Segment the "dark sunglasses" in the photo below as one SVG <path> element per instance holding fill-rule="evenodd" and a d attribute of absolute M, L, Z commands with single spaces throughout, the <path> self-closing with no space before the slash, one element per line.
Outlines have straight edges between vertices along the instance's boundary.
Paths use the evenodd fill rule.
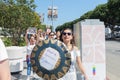
<path fill-rule="evenodd" d="M 61 34 L 65 35 L 66 35 L 66 34 L 70 36 L 71 35 L 73 34 L 69 32 L 68 33 L 64 32 Z"/>
<path fill-rule="evenodd" d="M 55 35 L 51 35 L 49 36 L 53 36 Z"/>

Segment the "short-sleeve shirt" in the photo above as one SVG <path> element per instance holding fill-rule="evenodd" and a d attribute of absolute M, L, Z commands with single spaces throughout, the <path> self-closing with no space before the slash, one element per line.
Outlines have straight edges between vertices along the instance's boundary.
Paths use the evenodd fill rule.
<path fill-rule="evenodd" d="M 4 60 L 8 58 L 8 55 L 4 44 L 0 38 L 0 61 Z"/>

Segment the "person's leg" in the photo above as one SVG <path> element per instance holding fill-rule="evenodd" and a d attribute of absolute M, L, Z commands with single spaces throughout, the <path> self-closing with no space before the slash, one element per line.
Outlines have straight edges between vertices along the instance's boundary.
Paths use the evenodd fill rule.
<path fill-rule="evenodd" d="M 31 79 L 35 80 L 36 78 L 36 74 L 33 70 L 33 75 L 32 76 L 33 78 Z"/>
<path fill-rule="evenodd" d="M 29 59 L 27 61 L 27 80 L 30 80 L 31 70 L 31 63 Z"/>
<path fill-rule="evenodd" d="M 27 62 L 27 75 L 31 75 L 31 63 L 29 59 Z"/>

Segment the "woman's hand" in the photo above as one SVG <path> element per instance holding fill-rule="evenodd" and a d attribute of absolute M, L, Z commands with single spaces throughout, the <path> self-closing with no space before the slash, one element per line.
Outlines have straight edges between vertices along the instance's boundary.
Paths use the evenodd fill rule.
<path fill-rule="evenodd" d="M 85 80 L 88 80 L 88 76 L 86 74 L 85 76 Z"/>

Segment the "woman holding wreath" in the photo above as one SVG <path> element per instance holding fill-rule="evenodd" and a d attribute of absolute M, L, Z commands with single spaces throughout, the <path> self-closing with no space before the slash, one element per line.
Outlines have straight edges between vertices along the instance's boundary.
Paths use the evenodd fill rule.
<path fill-rule="evenodd" d="M 71 29 L 69 28 L 64 28 L 66 29 L 62 30 L 61 34 L 60 39 L 66 46 L 70 52 L 71 54 L 71 65 L 69 71 L 65 74 L 67 75 L 65 75 L 61 78 L 58 80 L 77 80 L 76 73 L 76 68 L 75 67 L 77 66 L 75 66 L 77 63 L 78 67 L 84 76 L 85 78 L 85 80 L 88 80 L 88 78 L 86 74 L 83 66 L 81 60 L 80 56 L 80 52 L 76 46 L 75 45 L 73 33 Z"/>

